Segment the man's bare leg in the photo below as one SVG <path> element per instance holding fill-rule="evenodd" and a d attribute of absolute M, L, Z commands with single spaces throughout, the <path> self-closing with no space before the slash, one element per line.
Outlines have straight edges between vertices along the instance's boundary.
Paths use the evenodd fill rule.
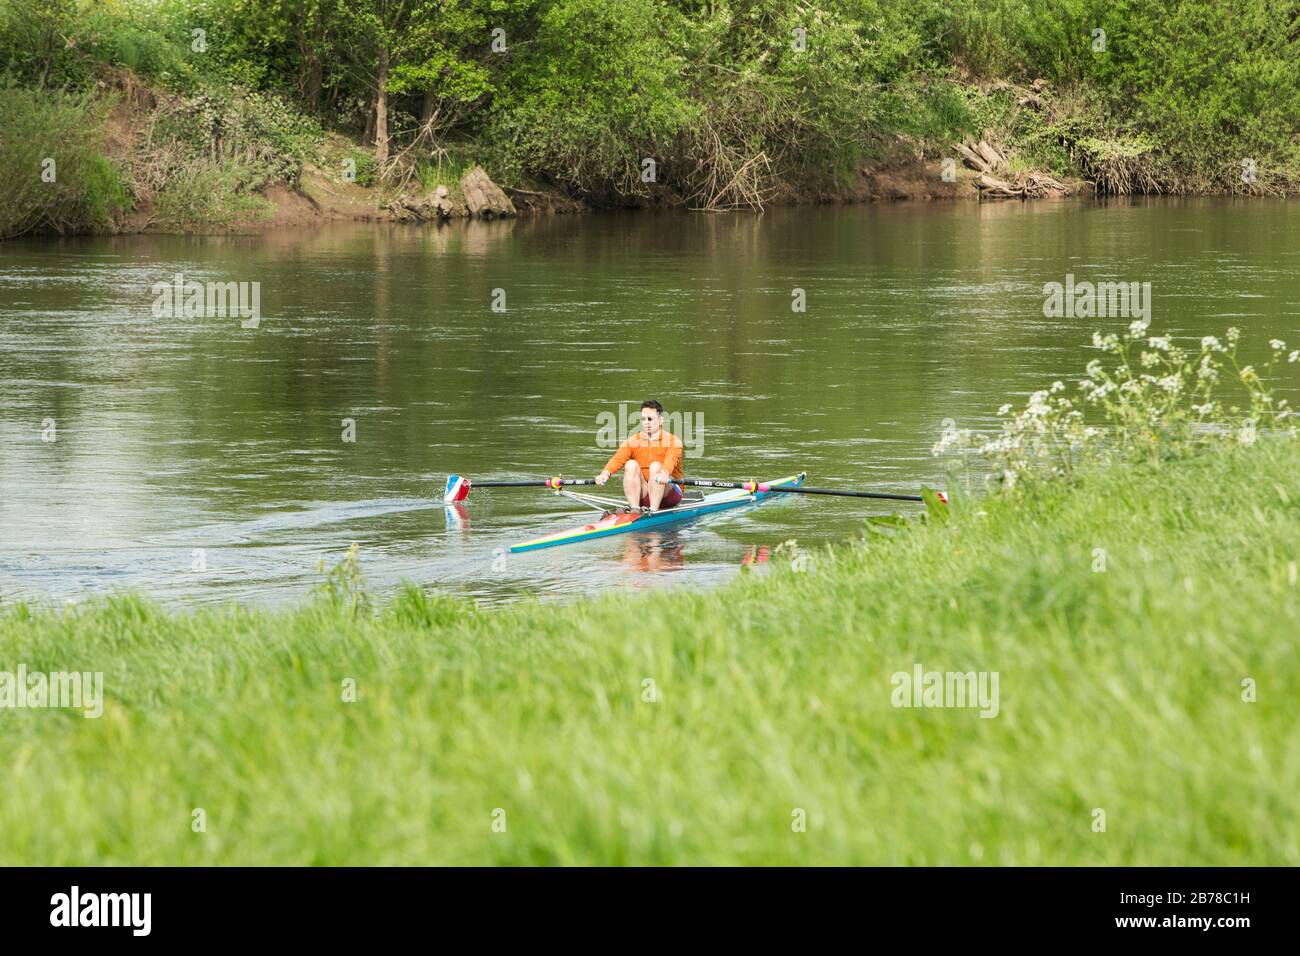
<path fill-rule="evenodd" d="M 626 499 L 632 509 L 639 510 L 644 486 L 639 465 L 634 458 L 627 462 L 624 471 L 624 490 Z"/>
<path fill-rule="evenodd" d="M 655 479 L 664 470 L 658 461 L 652 461 L 650 468 L 650 479 L 648 487 L 648 494 L 651 512 L 657 512 L 661 502 L 668 487 L 667 483 L 661 483 Z"/>

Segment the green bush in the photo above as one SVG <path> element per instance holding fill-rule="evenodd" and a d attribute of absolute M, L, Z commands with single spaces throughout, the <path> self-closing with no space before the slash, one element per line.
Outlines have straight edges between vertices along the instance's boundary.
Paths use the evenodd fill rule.
<path fill-rule="evenodd" d="M 158 135 L 188 149 L 193 156 L 219 155 L 250 169 L 258 180 L 296 185 L 300 177 L 303 161 L 314 154 L 324 136 L 319 125 L 277 97 L 236 87 L 205 83 L 200 91 L 182 99 L 162 115 Z"/>
<path fill-rule="evenodd" d="M 0 7 L 0 61 L 6 64 L 11 77 L 27 85 L 56 88 L 89 86 L 102 65 L 125 67 L 151 79 L 169 82 L 191 74 L 183 10 L 187 0 L 159 4 L 140 0 L 7 0 Z"/>
<path fill-rule="evenodd" d="M 514 63 L 487 136 L 495 147 L 494 167 L 509 176 L 539 170 L 569 188 L 588 193 L 638 193 L 642 158 L 660 155 L 693 118 L 681 76 L 686 64 L 666 38 L 681 29 L 682 18 L 678 12 L 652 4 L 610 3 L 605 0 L 559 0 L 544 12 L 535 38 Z"/>
<path fill-rule="evenodd" d="M 373 152 L 361 149 L 352 149 L 347 156 L 355 163 L 355 184 L 368 187 L 374 185 L 375 180 L 376 164 Z"/>
<path fill-rule="evenodd" d="M 1040 75 L 1071 94 L 1082 109 L 1066 110 L 1061 118 L 1063 138 L 1081 154 L 1083 171 L 1107 191 L 1282 191 L 1300 184 L 1300 41 L 1293 14 L 1270 0 L 1204 0 L 1195 4 L 1175 0 L 963 0 L 950 12 L 948 52 L 956 61 L 983 75 L 1008 76 L 1025 82 Z M 1256 184 L 1242 181 L 1245 160 L 1254 160 L 1260 171 Z"/>
<path fill-rule="evenodd" d="M 275 208 L 253 191 L 264 184 L 254 166 L 229 159 L 219 164 L 200 157 L 177 169 L 155 199 L 153 224 L 171 228 L 198 226 L 217 229 L 229 227 L 241 221 L 269 218 Z"/>
<path fill-rule="evenodd" d="M 101 151 L 107 102 L 93 100 L 89 94 L 31 90 L 0 84 L 0 167 L 8 172 L 0 180 L 0 238 L 10 238 L 34 231 L 65 233 L 108 231 L 131 207 L 131 194 L 120 171 Z"/>

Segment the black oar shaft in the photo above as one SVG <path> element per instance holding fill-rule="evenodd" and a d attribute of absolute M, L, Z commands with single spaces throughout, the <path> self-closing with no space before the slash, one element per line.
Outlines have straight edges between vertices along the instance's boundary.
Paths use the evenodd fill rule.
<path fill-rule="evenodd" d="M 764 491 L 773 492 L 824 495 L 842 497 L 850 497 L 921 502 L 925 499 L 918 495 L 911 495 L 827 489 L 820 489 L 804 487 L 769 485 Z M 696 479 L 683 479 L 679 483 L 694 486 L 749 490 L 751 486 L 751 482 L 724 481 Z"/>
<path fill-rule="evenodd" d="M 472 488 L 497 487 L 552 487 L 552 480 L 542 480 L 498 481 L 472 481 Z M 565 486 L 572 485 L 591 485 L 596 483 L 594 479 L 560 479 L 560 483 Z"/>
<path fill-rule="evenodd" d="M 801 487 L 792 487 L 772 486 L 765 490 L 772 492 L 792 493 L 836 496 L 920 502 L 924 501 L 923 496 L 886 493 L 880 493 L 856 491 L 847 491 Z"/>
<path fill-rule="evenodd" d="M 770 485 L 764 491 L 773 492 L 919 502 L 924 500 L 922 496 L 887 493 Z M 543 480 L 496 481 L 472 481 L 473 488 L 553 487 L 553 479 Z M 752 486 L 751 482 L 692 479 L 680 479 L 676 483 L 690 486 L 750 490 Z M 595 478 L 581 479 L 559 479 L 562 486 L 596 485 Z"/>

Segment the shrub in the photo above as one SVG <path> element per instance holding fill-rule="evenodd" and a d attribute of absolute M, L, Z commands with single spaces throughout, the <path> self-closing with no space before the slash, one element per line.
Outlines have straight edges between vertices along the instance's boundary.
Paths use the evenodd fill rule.
<path fill-rule="evenodd" d="M 357 148 L 349 151 L 348 157 L 352 159 L 355 165 L 355 182 L 362 186 L 371 186 L 375 184 L 376 161 L 372 151 Z"/>
<path fill-rule="evenodd" d="M 1224 340 L 1206 335 L 1195 350 L 1181 347 L 1169 336 L 1148 336 L 1148 321 L 1136 320 L 1125 335 L 1093 333 L 1093 345 L 1110 359 L 1093 359 L 1072 392 L 1062 381 L 1032 394 L 1018 413 L 1007 403 L 998 412 L 1006 419 L 999 435 L 991 439 L 950 425 L 934 448 L 936 454 L 956 449 L 992 460 L 999 480 L 1008 487 L 1042 477 L 1071 477 L 1082 460 L 1103 457 L 1131 460 L 1156 460 L 1179 455 L 1207 443 L 1253 444 L 1261 434 L 1283 429 L 1293 432 L 1295 415 L 1284 400 L 1276 400 L 1265 381 L 1279 362 L 1300 362 L 1300 349 L 1289 352 L 1282 339 L 1269 342 L 1270 355 L 1261 369 L 1241 361 L 1238 354 L 1240 331 L 1230 327 Z M 1226 400 L 1220 391 L 1224 381 L 1235 389 Z M 1087 412 L 1099 421 L 1096 425 L 1086 424 Z"/>
<path fill-rule="evenodd" d="M 95 102 L 89 94 L 30 90 L 0 84 L 0 166 L 7 174 L 0 178 L 0 238 L 10 238 L 34 231 L 65 233 L 107 231 L 131 208 L 131 194 L 119 169 L 101 152 L 108 101 Z M 52 182 L 42 175 L 49 170 Z"/>
<path fill-rule="evenodd" d="M 196 158 L 174 169 L 155 198 L 153 224 L 175 228 L 184 226 L 227 227 L 244 220 L 269 218 L 273 211 L 271 204 L 254 193 L 263 183 L 256 168 L 234 158 L 217 163 L 205 158 Z"/>

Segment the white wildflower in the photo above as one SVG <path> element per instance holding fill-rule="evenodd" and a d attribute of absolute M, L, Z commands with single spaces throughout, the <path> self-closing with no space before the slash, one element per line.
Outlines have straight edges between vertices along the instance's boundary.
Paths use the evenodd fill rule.
<path fill-rule="evenodd" d="M 1161 351 L 1169 351 L 1171 338 L 1168 335 L 1161 337 L 1153 337 L 1149 339 L 1148 343 L 1150 347 Z"/>
<path fill-rule="evenodd" d="M 1285 351 L 1286 347 L 1285 342 L 1279 339 L 1272 339 L 1269 344 L 1271 349 L 1278 352 Z"/>
<path fill-rule="evenodd" d="M 1143 337 L 1150 324 L 1150 319 L 1139 319 L 1132 322 L 1129 327 L 1129 333 L 1131 338 L 1136 339 Z"/>
<path fill-rule="evenodd" d="M 1224 351 L 1223 347 L 1216 336 L 1204 336 L 1201 341 L 1202 350 L 1217 351 Z"/>

